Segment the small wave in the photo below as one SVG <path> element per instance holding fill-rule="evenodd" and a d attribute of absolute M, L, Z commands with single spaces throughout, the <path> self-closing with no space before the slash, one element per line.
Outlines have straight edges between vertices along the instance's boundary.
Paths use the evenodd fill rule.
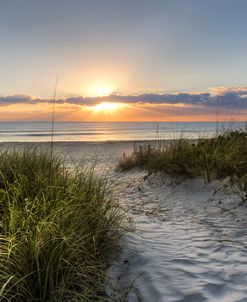
<path fill-rule="evenodd" d="M 53 136 L 86 136 L 93 135 L 91 136 L 98 135 L 104 135 L 107 133 L 97 133 L 93 132 L 79 133 L 75 132 L 77 133 L 54 133 Z M 20 134 L 16 134 L 16 136 L 33 137 L 44 137 L 51 136 L 51 133 L 24 133 L 26 134 L 21 133 Z"/>

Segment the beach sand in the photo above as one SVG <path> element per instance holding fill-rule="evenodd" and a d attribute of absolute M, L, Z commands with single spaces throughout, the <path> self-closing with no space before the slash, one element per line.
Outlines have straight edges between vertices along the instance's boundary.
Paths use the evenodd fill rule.
<path fill-rule="evenodd" d="M 247 204 L 242 202 L 242 194 L 237 187 L 231 187 L 228 179 L 213 181 L 207 185 L 202 178 L 184 180 L 176 179 L 160 174 L 152 175 L 147 177 L 147 172 L 140 169 L 134 169 L 128 172 L 120 173 L 115 170 L 116 164 L 123 152 L 130 153 L 133 148 L 133 142 L 109 142 L 107 143 L 54 143 L 54 151 L 66 157 L 69 168 L 82 164 L 88 167 L 96 161 L 96 172 L 102 174 L 107 173 L 115 195 L 119 200 L 122 207 L 128 211 L 135 224 L 135 233 L 130 233 L 123 239 L 121 252 L 117 255 L 108 271 L 108 275 L 113 278 L 117 291 L 123 291 L 134 283 L 126 300 L 132 302 L 138 301 L 135 290 L 140 291 L 143 302 L 168 302 L 172 301 L 191 302 L 215 301 L 220 302 L 247 302 Z M 0 144 L 1 149 L 12 148 L 22 148 L 28 144 L 8 144 Z M 49 148 L 49 143 L 41 143 L 41 148 Z"/>

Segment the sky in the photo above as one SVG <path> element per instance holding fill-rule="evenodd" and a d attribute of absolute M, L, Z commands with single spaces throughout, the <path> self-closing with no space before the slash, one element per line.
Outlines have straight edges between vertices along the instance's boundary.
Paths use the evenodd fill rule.
<path fill-rule="evenodd" d="M 0 107 L 1 111 L 0 120 L 49 120 L 56 77 L 58 78 L 57 91 L 56 119 L 63 121 L 96 121 L 100 120 L 119 121 L 168 121 L 214 120 L 216 103 L 218 102 L 222 119 L 236 119 L 245 120 L 247 111 L 247 41 L 246 37 L 247 27 L 247 0 L 81 0 L 0 0 Z"/>

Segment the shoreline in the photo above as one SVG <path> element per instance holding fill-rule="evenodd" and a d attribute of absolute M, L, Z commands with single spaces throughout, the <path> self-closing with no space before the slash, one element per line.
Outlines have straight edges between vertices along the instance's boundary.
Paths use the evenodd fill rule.
<path fill-rule="evenodd" d="M 180 138 L 172 138 L 167 139 L 160 139 L 154 140 L 156 139 L 148 140 L 117 140 L 97 141 L 54 141 L 53 143 L 54 147 L 56 145 L 64 145 L 68 144 L 81 145 L 105 145 L 130 144 L 146 144 L 165 143 L 169 143 L 175 140 L 179 140 Z M 41 142 L 36 141 L 28 142 L 11 141 L 9 142 L 0 142 L 0 147 L 6 145 L 50 145 L 52 141 L 39 141 Z M 191 141 L 195 141 L 199 139 L 195 138 L 183 138 L 186 140 Z"/>
<path fill-rule="evenodd" d="M 142 143 L 157 142 L 157 140 L 112 140 L 106 141 L 54 141 L 53 144 L 68 144 L 66 143 L 75 144 L 110 144 L 127 143 L 125 144 L 132 143 Z M 0 142 L 0 146 L 3 144 L 51 144 L 51 141 L 44 141 L 36 142 L 38 141 L 23 142 L 12 141 L 8 142 Z M 171 141 L 169 140 L 159 140 L 162 141 Z"/>

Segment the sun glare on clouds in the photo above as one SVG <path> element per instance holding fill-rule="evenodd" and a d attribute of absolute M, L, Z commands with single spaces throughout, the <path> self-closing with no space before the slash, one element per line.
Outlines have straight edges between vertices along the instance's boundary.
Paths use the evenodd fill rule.
<path fill-rule="evenodd" d="M 109 102 L 103 102 L 98 104 L 93 107 L 93 110 L 96 111 L 101 112 L 99 111 L 106 112 L 112 112 L 117 110 L 121 108 L 122 106 L 122 104 Z"/>

